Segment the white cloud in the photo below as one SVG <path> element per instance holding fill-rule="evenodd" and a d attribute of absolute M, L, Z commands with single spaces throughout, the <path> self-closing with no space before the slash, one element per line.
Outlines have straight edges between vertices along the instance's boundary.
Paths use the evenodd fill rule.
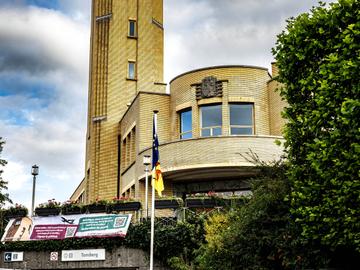
<path fill-rule="evenodd" d="M 21 164 L 10 161 L 6 166 L 3 175 L 2 175 L 4 180 L 5 179 L 9 181 L 8 187 L 10 191 L 16 191 L 22 189 L 24 185 L 28 180 L 30 173 L 29 168 L 26 172 L 26 169 Z"/>
<path fill-rule="evenodd" d="M 84 162 L 88 69 L 89 41 L 89 23 L 64 14 L 58 11 L 34 7 L 14 6 L 0 8 L 0 108 L 0 134 L 6 142 L 3 152 L 2 157 L 10 162 L 4 169 L 3 178 L 9 181 L 9 193 L 13 201 L 30 206 L 32 185 L 32 179 L 30 171 L 32 165 L 37 163 L 40 167 L 36 190 L 36 202 L 40 203 L 54 197 L 61 201 L 66 200 L 83 177 Z"/>
<path fill-rule="evenodd" d="M 271 48 L 275 45 L 276 37 L 284 28 L 286 24 L 285 20 L 290 17 L 308 11 L 313 5 L 317 5 L 317 1 L 311 0 L 298 1 L 278 0 L 274 1 L 260 0 L 249 1 L 241 0 L 184 0 L 182 1 L 164 1 L 165 7 L 164 19 L 165 29 L 165 78 L 166 82 L 183 72 L 208 66 L 233 64 L 262 66 L 269 68 L 273 59 Z"/>
<path fill-rule="evenodd" d="M 6 8 L 0 9 L 0 43 L 3 67 L 0 60 L 0 70 L 13 70 L 17 72 L 24 71 L 34 75 L 44 75 L 62 69 L 66 69 L 77 76 L 86 76 L 84 72 L 88 67 L 88 56 L 89 46 L 88 42 L 89 32 L 88 25 L 75 22 L 61 13 L 53 10 L 32 7 L 28 8 Z"/>

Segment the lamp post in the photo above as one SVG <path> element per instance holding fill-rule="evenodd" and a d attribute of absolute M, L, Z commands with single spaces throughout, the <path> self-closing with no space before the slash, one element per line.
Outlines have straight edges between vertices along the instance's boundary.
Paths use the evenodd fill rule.
<path fill-rule="evenodd" d="M 148 179 L 149 167 L 148 167 L 151 163 L 151 157 L 148 155 L 144 155 L 143 158 L 143 163 L 145 166 L 145 206 L 146 220 L 148 217 Z"/>
<path fill-rule="evenodd" d="M 39 167 L 37 165 L 33 165 L 31 171 L 32 176 L 33 174 L 33 182 L 32 197 L 32 201 L 31 216 L 34 216 L 34 210 L 35 194 L 35 189 L 36 177 L 39 173 Z"/>

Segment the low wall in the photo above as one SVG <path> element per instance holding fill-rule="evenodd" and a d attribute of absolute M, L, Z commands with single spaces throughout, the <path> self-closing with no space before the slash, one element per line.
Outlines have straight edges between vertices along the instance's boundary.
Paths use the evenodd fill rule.
<path fill-rule="evenodd" d="M 8 256 L 10 251 L 2 251 L 0 254 L 0 269 L 110 269 L 133 270 L 142 270 L 149 269 L 149 256 L 142 250 L 119 247 L 105 252 L 105 260 L 74 261 L 62 261 L 61 255 L 61 251 L 59 251 L 57 260 L 53 260 L 56 258 L 56 254 L 51 252 L 37 252 L 33 251 L 29 252 L 23 252 L 23 261 L 11 261 L 5 258 L 5 252 Z M 162 266 L 159 262 L 155 261 L 154 264 L 154 269 L 159 270 L 167 270 L 168 268 Z"/>

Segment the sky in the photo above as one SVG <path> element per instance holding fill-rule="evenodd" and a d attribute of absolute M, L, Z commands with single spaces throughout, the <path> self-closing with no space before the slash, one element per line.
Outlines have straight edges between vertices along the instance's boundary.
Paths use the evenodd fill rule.
<path fill-rule="evenodd" d="M 85 145 L 89 59 L 90 20 L 91 0 L 0 0 L 0 135 L 6 142 L 1 157 L 8 161 L 2 176 L 8 183 L 8 192 L 14 203 L 24 204 L 30 208 L 33 180 L 30 168 L 36 163 L 39 167 L 39 174 L 36 181 L 36 194 L 35 205 L 53 199 L 62 202 L 67 200 L 84 176 Z M 187 71 L 208 66 L 233 64 L 262 66 L 270 69 L 270 63 L 274 60 L 270 50 L 276 43 L 276 35 L 285 29 L 287 18 L 307 11 L 318 2 L 311 0 L 292 0 L 164 0 L 165 56 L 165 82 L 169 82 L 173 77 Z"/>

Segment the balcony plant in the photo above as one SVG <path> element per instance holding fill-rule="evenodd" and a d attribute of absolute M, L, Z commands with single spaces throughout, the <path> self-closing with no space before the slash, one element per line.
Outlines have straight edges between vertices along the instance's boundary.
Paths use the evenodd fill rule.
<path fill-rule="evenodd" d="M 95 201 L 87 205 L 86 206 L 85 208 L 87 212 L 92 213 L 106 213 L 107 211 L 109 202 L 107 200 L 101 199 L 98 196 Z"/>
<path fill-rule="evenodd" d="M 61 203 L 56 201 L 55 199 L 51 199 L 47 201 L 47 202 L 39 204 L 35 209 L 35 214 L 38 216 L 44 216 L 59 215 L 61 210 Z"/>
<path fill-rule="evenodd" d="M 191 208 L 213 208 L 218 205 L 217 204 L 216 202 L 219 198 L 215 192 L 211 191 L 207 192 L 209 193 L 203 194 L 199 193 L 191 195 L 191 196 L 186 198 L 186 207 Z"/>
<path fill-rule="evenodd" d="M 64 215 L 70 215 L 81 214 L 85 212 L 86 210 L 83 205 L 75 201 L 67 200 L 69 201 L 64 202 L 61 206 L 61 214 Z"/>
<path fill-rule="evenodd" d="M 235 196 L 230 196 L 222 198 L 222 200 L 218 201 L 218 206 L 221 206 L 229 208 L 237 208 L 242 206 L 247 203 L 250 199 L 251 196 L 247 195 L 233 195 Z"/>
<path fill-rule="evenodd" d="M 181 198 L 173 196 L 169 196 L 171 197 L 162 197 L 155 200 L 155 209 L 176 209 L 182 206 L 183 206 L 183 201 Z"/>
<path fill-rule="evenodd" d="M 108 206 L 108 210 L 109 214 L 111 212 L 130 211 L 138 211 L 141 207 L 141 203 L 130 197 L 114 197 L 112 201 L 111 201 Z"/>
<path fill-rule="evenodd" d="M 25 206 L 16 203 L 15 205 L 8 208 L 4 210 L 4 217 L 7 219 L 23 217 L 27 216 L 28 212 L 28 210 Z"/>

